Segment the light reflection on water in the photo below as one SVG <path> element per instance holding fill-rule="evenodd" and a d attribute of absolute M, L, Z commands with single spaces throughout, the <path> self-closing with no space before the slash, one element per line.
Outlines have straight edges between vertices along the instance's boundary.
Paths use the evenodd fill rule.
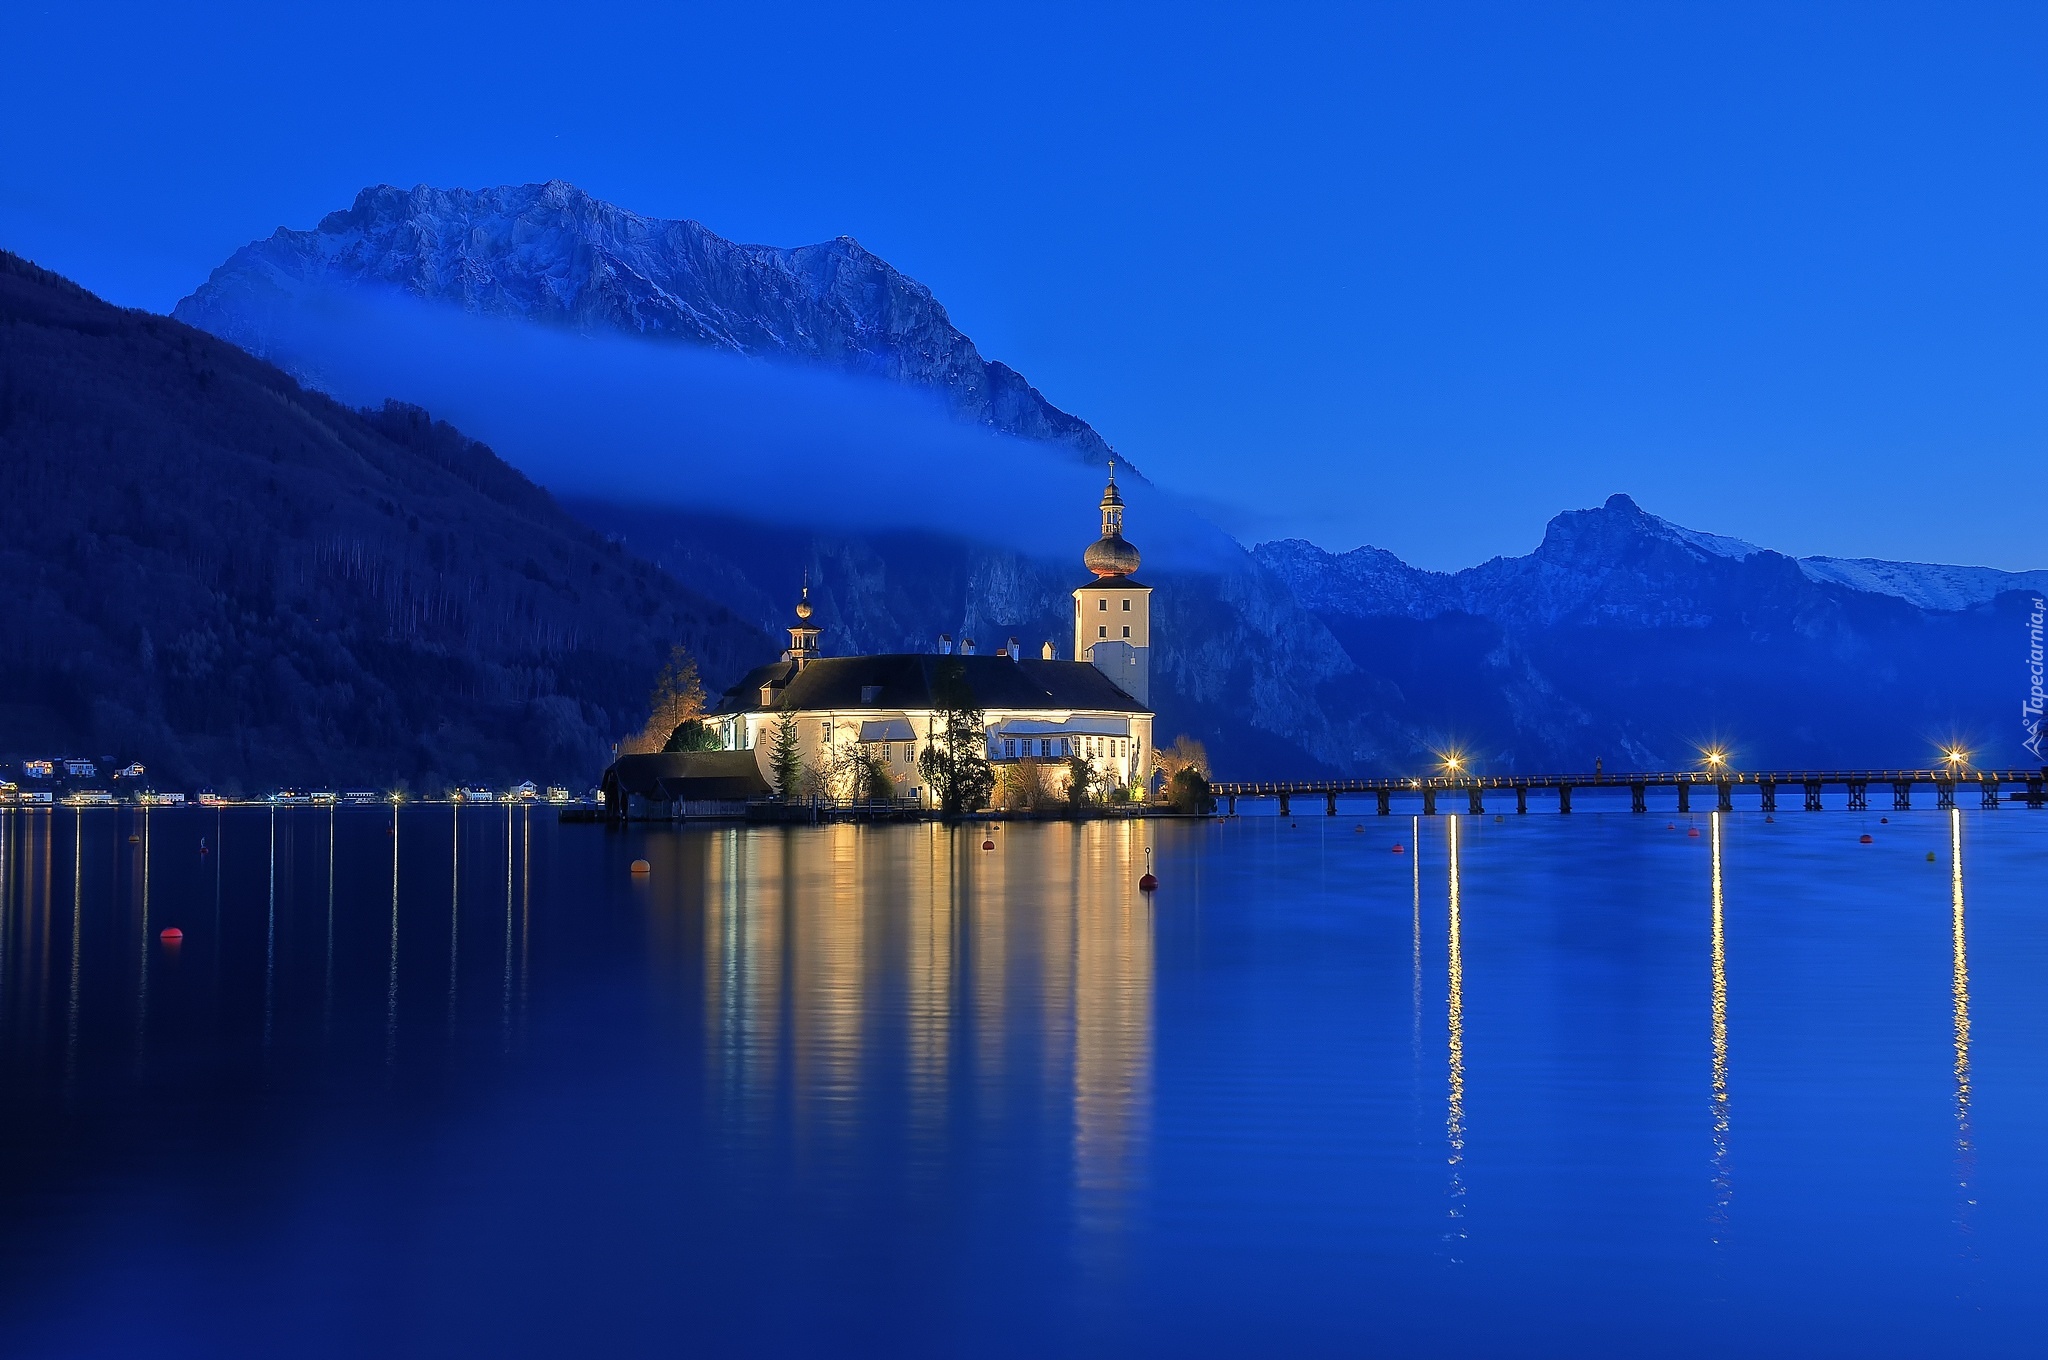
<path fill-rule="evenodd" d="M 2048 1258 L 2032 1227 L 2048 1210 L 2048 922 L 2037 889 L 2044 820 L 2019 812 L 1901 816 L 1862 848 L 1849 821 L 1710 814 L 1702 841 L 1638 817 L 1341 821 L 607 831 L 504 808 L 0 813 L 0 1349 L 149 1350 L 168 1337 L 207 1353 L 628 1350 L 1217 1353 L 1440 1349 L 1448 1316 L 1468 1349 L 1913 1351 L 1962 1336 L 2000 1350 L 2048 1320 L 2028 1284 Z M 1731 1053 L 1740 1059 L 1742 1196 L 1736 1198 Z M 1709 1058 L 1708 1167 L 1701 1168 L 1701 1057 Z M 1971 939 L 1964 928 L 1964 820 L 1970 821 Z M 1425 975 L 1444 979 L 1442 1015 L 1425 1007 Z M 1136 891 L 1150 851 L 1162 891 Z"/>

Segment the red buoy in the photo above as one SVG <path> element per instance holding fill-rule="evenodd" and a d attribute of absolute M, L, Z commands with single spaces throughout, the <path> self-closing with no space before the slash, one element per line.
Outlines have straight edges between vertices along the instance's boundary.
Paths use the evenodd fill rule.
<path fill-rule="evenodd" d="M 1873 844 L 1873 837 L 1868 834 L 1863 834 L 1860 838 L 1859 844 Z"/>
<path fill-rule="evenodd" d="M 1391 853 L 1400 854 L 1404 853 L 1404 846 L 1400 843 L 1395 843 L 1392 847 Z"/>
<path fill-rule="evenodd" d="M 1881 817 L 1880 820 L 1881 824 L 1888 824 L 1888 817 Z"/>
<path fill-rule="evenodd" d="M 175 926 L 164 929 L 160 935 L 160 939 L 166 944 L 174 945 L 180 943 L 183 937 L 183 931 Z"/>
<path fill-rule="evenodd" d="M 1697 838 L 1700 834 L 1697 827 L 1689 827 L 1687 833 L 1688 837 Z"/>
<path fill-rule="evenodd" d="M 995 846 L 992 839 L 985 839 L 982 844 L 982 849 L 987 850 L 993 850 Z"/>
<path fill-rule="evenodd" d="M 1156 890 L 1158 885 L 1157 879 L 1153 874 L 1148 872 L 1142 876 L 1139 882 L 1139 889 L 1144 892 L 1151 892 Z"/>

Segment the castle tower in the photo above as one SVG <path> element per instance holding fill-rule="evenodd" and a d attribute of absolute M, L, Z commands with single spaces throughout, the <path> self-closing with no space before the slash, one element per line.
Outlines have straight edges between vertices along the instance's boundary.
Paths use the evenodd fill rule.
<path fill-rule="evenodd" d="M 1149 706 L 1150 589 L 1132 578 L 1140 563 L 1139 552 L 1122 537 L 1124 506 L 1114 480 L 1114 461 L 1101 503 L 1101 538 L 1085 550 L 1084 563 L 1097 579 L 1075 590 L 1075 659 L 1091 662 L 1136 701 Z"/>
<path fill-rule="evenodd" d="M 818 657 L 818 638 L 820 630 L 809 622 L 813 611 L 808 599 L 807 575 L 803 592 L 795 607 L 796 624 L 789 627 L 790 647 L 784 654 L 784 659 L 796 662 L 799 669 Z"/>

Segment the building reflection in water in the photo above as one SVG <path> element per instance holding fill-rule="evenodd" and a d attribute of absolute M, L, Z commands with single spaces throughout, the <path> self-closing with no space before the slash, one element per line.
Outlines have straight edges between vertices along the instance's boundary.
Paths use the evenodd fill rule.
<path fill-rule="evenodd" d="M 1450 1229 L 1446 1236 L 1453 1248 L 1453 1259 L 1467 1235 L 1464 1222 L 1466 1191 L 1463 1175 L 1466 1136 L 1465 1119 L 1465 1073 L 1461 922 L 1461 818 L 1454 814 L 1446 818 L 1448 905 L 1447 946 L 1447 979 L 1448 1087 L 1446 1129 L 1448 1145 L 1449 1184 L 1448 1189 Z"/>
<path fill-rule="evenodd" d="M 912 834 L 847 826 L 790 832 L 728 830 L 708 837 L 702 865 L 705 1034 L 715 1096 L 735 1134 L 786 1114 L 793 1138 L 822 1154 L 857 1130 L 862 1099 L 902 1083 L 912 1159 L 936 1159 L 962 1111 L 999 1125 L 1049 1096 L 1070 1106 L 1074 1210 L 1086 1231 L 1115 1231 L 1143 1177 L 1150 1128 L 1154 940 L 1149 905 L 1135 887 L 1145 856 L 1141 824 L 928 828 Z"/>
<path fill-rule="evenodd" d="M 1972 1094 L 1970 1048 L 1969 980 L 1966 943 L 1963 860 L 1960 811 L 1950 808 L 1952 988 L 1956 1141 L 1955 1171 L 1958 1197 L 1958 1225 L 1965 1234 L 1971 1230 L 1975 1157 L 1971 1118 Z"/>
<path fill-rule="evenodd" d="M 1723 864 L 1723 815 L 1717 811 L 1710 814 L 1711 854 L 1711 973 L 1713 1208 L 1710 1217 L 1717 1246 L 1727 1225 L 1732 1192 L 1730 1161 L 1730 1109 L 1728 1083 L 1727 990 L 1725 959 Z"/>

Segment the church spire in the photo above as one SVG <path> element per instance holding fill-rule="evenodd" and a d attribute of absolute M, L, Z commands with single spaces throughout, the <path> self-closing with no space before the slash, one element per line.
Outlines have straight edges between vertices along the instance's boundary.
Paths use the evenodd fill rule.
<path fill-rule="evenodd" d="M 1137 570 L 1140 560 L 1137 550 L 1123 538 L 1124 503 L 1115 483 L 1115 462 L 1113 458 L 1109 465 L 1109 479 L 1100 503 L 1101 515 L 1101 538 L 1084 552 L 1084 563 L 1099 579 L 1128 576 Z"/>

